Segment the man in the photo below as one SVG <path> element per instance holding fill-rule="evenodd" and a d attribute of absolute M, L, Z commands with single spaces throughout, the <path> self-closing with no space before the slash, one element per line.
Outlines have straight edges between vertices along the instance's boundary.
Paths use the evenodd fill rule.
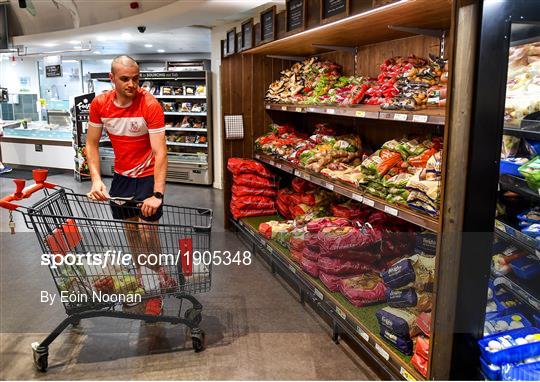
<path fill-rule="evenodd" d="M 88 127 L 86 150 L 92 186 L 88 195 L 91 199 L 105 201 L 112 197 L 131 198 L 139 203 L 118 204 L 111 200 L 113 218 L 134 222 L 157 222 L 162 215 L 167 167 L 167 152 L 164 122 L 164 114 L 158 101 L 148 92 L 139 88 L 139 66 L 130 56 L 122 55 L 113 59 L 109 78 L 114 86 L 113 90 L 95 97 L 90 107 L 90 115 Z M 139 281 L 142 282 L 138 257 L 142 253 L 159 253 L 159 239 L 156 229 L 151 229 L 146 225 L 125 224 L 127 238 L 131 248 L 137 268 Z M 107 130 L 115 154 L 115 172 L 109 194 L 100 174 L 99 145 L 103 127 Z M 154 267 L 159 276 L 161 288 L 166 289 L 174 286 L 175 282 L 166 273 L 162 267 Z"/>

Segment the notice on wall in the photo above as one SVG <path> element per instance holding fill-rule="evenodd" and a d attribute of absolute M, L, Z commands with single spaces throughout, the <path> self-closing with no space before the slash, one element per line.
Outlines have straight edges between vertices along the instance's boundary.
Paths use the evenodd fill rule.
<path fill-rule="evenodd" d="M 241 29 L 242 37 L 242 48 L 243 50 L 252 48 L 253 40 L 253 21 L 252 19 L 242 24 L 242 31 Z"/>
<path fill-rule="evenodd" d="M 262 41 L 270 41 L 274 40 L 275 36 L 275 8 L 273 8 L 261 14 L 261 27 Z"/>
<path fill-rule="evenodd" d="M 305 24 L 305 0 L 289 0 L 286 5 L 287 23 L 287 31 L 290 31 L 302 28 L 304 28 Z"/>
<path fill-rule="evenodd" d="M 346 13 L 347 9 L 347 0 L 323 0 L 322 7 L 323 5 L 322 14 L 322 19 L 326 19 L 340 14 L 342 13 Z"/>

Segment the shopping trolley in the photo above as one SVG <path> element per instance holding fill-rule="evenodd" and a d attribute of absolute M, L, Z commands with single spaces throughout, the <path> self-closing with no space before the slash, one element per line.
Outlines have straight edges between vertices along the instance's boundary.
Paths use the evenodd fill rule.
<path fill-rule="evenodd" d="M 135 221 L 129 218 L 140 213 L 136 202 L 127 200 L 94 201 L 65 187 L 61 187 L 46 181 L 48 170 L 33 170 L 35 185 L 25 187 L 25 180 L 15 180 L 16 191 L 0 200 L 0 207 L 9 209 L 10 227 L 14 234 L 13 210 L 21 213 L 28 228 L 34 230 L 44 254 L 48 256 L 48 267 L 54 280 L 59 296 L 64 296 L 63 302 L 67 317 L 41 342 L 32 344 L 34 363 L 38 370 L 46 372 L 48 365 L 48 347 L 64 329 L 71 325 L 78 325 L 81 319 L 96 317 L 109 317 L 142 320 L 148 323 L 164 322 L 186 325 L 189 329 L 194 350 L 198 352 L 204 349 L 204 333 L 200 328 L 202 305 L 192 294 L 209 291 L 211 284 L 211 264 L 197 263 L 192 255 L 209 250 L 213 212 L 209 209 L 163 205 L 163 215 L 158 224 Z M 176 315 L 163 315 L 163 303 L 167 297 L 181 300 Z M 41 190 L 45 196 L 33 205 L 26 207 L 13 202 L 28 198 L 34 193 Z M 122 210 L 124 220 L 113 219 L 111 209 L 111 203 Z M 182 310 L 182 303 L 185 299 L 190 303 L 187 309 Z"/>

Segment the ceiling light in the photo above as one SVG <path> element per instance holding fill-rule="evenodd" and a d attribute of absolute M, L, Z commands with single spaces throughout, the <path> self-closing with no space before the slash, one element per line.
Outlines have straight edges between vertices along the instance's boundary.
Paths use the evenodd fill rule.
<path fill-rule="evenodd" d="M 97 54 L 98 55 L 102 53 L 99 51 L 94 51 L 93 54 Z"/>
<path fill-rule="evenodd" d="M 149 48 L 153 47 L 153 45 L 151 44 L 145 44 L 144 47 Z"/>
<path fill-rule="evenodd" d="M 67 59 L 69 60 L 62 60 L 62 63 L 76 63 L 79 61 L 75 60 Z"/>
<path fill-rule="evenodd" d="M 74 45 L 79 44 L 82 42 L 79 40 L 72 40 L 68 41 L 69 44 L 73 44 Z"/>
<path fill-rule="evenodd" d="M 74 45 L 76 46 L 73 46 L 73 49 L 79 50 L 82 49 L 82 46 L 78 45 Z"/>
<path fill-rule="evenodd" d="M 159 53 L 163 53 L 166 51 L 162 49 L 158 49 L 157 52 Z"/>
<path fill-rule="evenodd" d="M 107 41 L 107 37 L 103 36 L 98 36 L 96 37 L 97 41 L 102 42 Z"/>
<path fill-rule="evenodd" d="M 126 40 L 131 39 L 131 34 L 129 33 L 122 33 L 121 38 L 122 36 L 122 39 Z"/>
<path fill-rule="evenodd" d="M 47 47 L 54 47 L 60 45 L 56 43 L 45 43 L 43 44 L 42 45 L 42 46 Z"/>

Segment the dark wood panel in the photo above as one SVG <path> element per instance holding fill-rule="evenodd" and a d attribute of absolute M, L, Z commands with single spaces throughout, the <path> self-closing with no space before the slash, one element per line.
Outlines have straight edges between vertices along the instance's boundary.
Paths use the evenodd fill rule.
<path fill-rule="evenodd" d="M 361 13 L 370 10 L 372 7 L 372 0 L 350 0 L 350 15 L 353 15 Z"/>
<path fill-rule="evenodd" d="M 320 25 L 320 4 L 321 0 L 307 0 L 307 29 L 316 27 Z"/>
<path fill-rule="evenodd" d="M 318 55 L 321 60 L 327 60 L 338 64 L 342 66 L 342 71 L 344 75 L 350 76 L 355 74 L 355 56 L 353 53 L 338 51 L 334 51 Z"/>
<path fill-rule="evenodd" d="M 277 24 L 276 29 L 277 39 L 284 38 L 287 34 L 286 15 L 286 11 L 280 11 L 276 16 L 277 20 Z"/>
<path fill-rule="evenodd" d="M 374 44 L 359 47 L 357 55 L 357 67 L 356 72 L 360 75 L 366 75 L 376 77 L 379 73 L 379 68 L 385 59 L 396 56 L 407 56 L 411 54 L 422 57 L 427 57 L 431 53 L 437 55 L 439 54 L 440 41 L 437 37 L 421 36 L 413 36 L 411 37 Z"/>

